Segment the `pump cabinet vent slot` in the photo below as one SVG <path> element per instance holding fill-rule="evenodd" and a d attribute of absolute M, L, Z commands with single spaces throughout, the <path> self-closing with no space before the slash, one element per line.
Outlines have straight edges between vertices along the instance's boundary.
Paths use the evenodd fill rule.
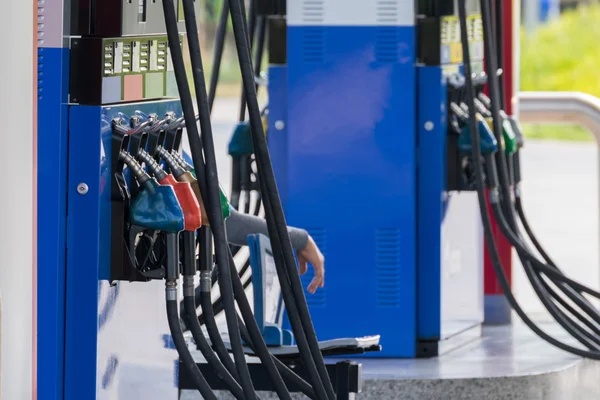
<path fill-rule="evenodd" d="M 304 0 L 302 6 L 302 19 L 304 23 L 309 24 L 318 24 L 324 22 L 325 14 L 325 0 Z"/>
<path fill-rule="evenodd" d="M 307 63 L 321 63 L 325 62 L 326 43 L 325 42 L 325 29 L 318 27 L 312 27 L 309 29 L 305 29 L 303 35 L 303 60 Z"/>
<path fill-rule="evenodd" d="M 401 258 L 400 242 L 401 244 L 400 230 L 396 228 L 379 228 L 376 232 L 376 305 L 381 308 L 396 308 L 401 306 L 400 298 L 401 290 L 400 286 Z"/>
<path fill-rule="evenodd" d="M 400 11 L 401 7 L 399 0 L 378 0 L 376 7 L 376 20 L 378 24 L 384 24 L 388 25 L 393 24 L 397 24 L 399 20 Z"/>
<path fill-rule="evenodd" d="M 376 35 L 375 57 L 377 62 L 386 63 L 398 63 L 400 56 L 400 40 L 398 30 L 394 27 L 378 27 Z"/>

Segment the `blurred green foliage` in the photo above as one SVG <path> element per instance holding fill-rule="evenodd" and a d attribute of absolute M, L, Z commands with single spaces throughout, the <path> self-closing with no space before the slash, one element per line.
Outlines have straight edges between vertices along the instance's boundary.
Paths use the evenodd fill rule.
<path fill-rule="evenodd" d="M 522 32 L 520 62 L 521 71 L 520 82 L 522 91 L 580 91 L 600 97 L 600 15 L 600 5 L 595 4 L 588 6 L 581 6 L 574 10 L 565 12 L 560 19 L 542 26 L 530 35 Z M 592 140 L 591 134 L 580 127 L 564 126 L 525 126 L 525 133 L 528 137 L 580 141 Z"/>

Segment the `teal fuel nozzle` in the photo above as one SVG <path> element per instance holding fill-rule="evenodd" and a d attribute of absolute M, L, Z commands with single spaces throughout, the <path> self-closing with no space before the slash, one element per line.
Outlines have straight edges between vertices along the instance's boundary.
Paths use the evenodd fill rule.
<path fill-rule="evenodd" d="M 478 130 L 480 141 L 480 147 L 482 155 L 487 155 L 494 154 L 498 149 L 498 144 L 493 132 L 489 127 L 485 119 L 481 114 L 477 113 L 476 115 Z M 472 147 L 471 134 L 468 125 L 464 125 L 459 136 L 458 145 L 459 151 L 463 153 L 472 153 Z"/>
<path fill-rule="evenodd" d="M 228 152 L 230 156 L 234 157 L 251 156 L 254 152 L 250 125 L 248 121 L 244 121 L 237 124 L 235 128 L 228 146 Z"/>
<path fill-rule="evenodd" d="M 157 231 L 176 233 L 183 231 L 185 227 L 184 214 L 174 190 L 172 186 L 162 186 L 154 179 L 149 176 L 135 160 L 133 157 L 124 151 L 120 151 L 119 157 L 130 169 L 141 187 L 141 191 L 133 202 L 130 208 L 130 221 L 132 225 L 150 229 Z"/>

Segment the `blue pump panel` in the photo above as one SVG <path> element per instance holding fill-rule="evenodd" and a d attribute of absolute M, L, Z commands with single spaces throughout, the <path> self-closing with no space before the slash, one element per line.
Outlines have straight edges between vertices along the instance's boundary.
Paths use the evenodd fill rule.
<path fill-rule="evenodd" d="M 324 253 L 326 260 L 326 285 L 315 294 L 306 295 L 319 340 L 381 334 L 384 351 L 376 356 L 414 356 L 416 336 L 416 252 L 415 229 L 416 192 L 415 83 L 415 34 L 413 26 L 288 26 L 288 67 L 277 66 L 269 71 L 271 96 L 269 121 L 270 145 L 274 155 L 274 165 L 289 225 L 306 227 Z M 273 124 L 279 117 L 287 121 L 285 130 L 278 132 Z M 313 277 L 310 271 L 302 280 L 305 288 Z"/>
<path fill-rule="evenodd" d="M 418 337 L 420 342 L 439 342 L 439 351 L 443 353 L 445 343 L 453 343 L 446 347 L 454 347 L 477 336 L 479 327 L 483 319 L 483 235 L 476 192 L 447 192 L 447 91 L 446 80 L 447 72 L 456 72 L 450 67 L 417 67 L 418 83 L 418 122 L 417 126 L 419 163 L 418 174 L 418 227 L 417 231 L 418 245 L 418 260 L 417 264 L 418 284 Z"/>
<path fill-rule="evenodd" d="M 267 236 L 259 234 L 252 234 L 247 237 L 249 250 L 250 262 L 252 269 L 252 283 L 254 295 L 254 314 L 258 325 L 261 329 L 265 342 L 268 346 L 281 346 L 293 344 L 293 335 L 291 331 L 283 329 L 284 304 L 275 264 L 269 239 Z"/>
<path fill-rule="evenodd" d="M 120 282 L 112 285 L 105 279 L 109 276 L 111 244 L 110 150 L 111 142 L 111 121 L 119 111 L 132 116 L 136 110 L 163 115 L 169 110 L 181 114 L 181 108 L 176 100 L 108 107 L 70 106 L 69 125 L 68 227 L 67 244 L 64 391 L 64 400 L 95 399 L 136 399 L 160 400 L 177 397 L 176 368 L 177 352 L 164 344 L 164 338 L 169 332 L 166 316 L 164 294 L 164 281 L 141 283 Z M 88 192 L 83 196 L 75 190 L 80 182 L 88 185 Z"/>
<path fill-rule="evenodd" d="M 38 358 L 37 363 L 38 400 L 47 400 L 62 399 L 63 393 L 65 284 L 66 264 L 65 253 L 66 243 L 67 197 L 65 188 L 67 184 L 68 130 L 68 80 L 69 50 L 62 47 L 39 47 L 38 52 L 38 173 L 37 181 L 38 198 L 44 200 L 37 203 L 38 228 L 37 251 L 40 256 L 38 260 L 37 299 L 37 328 L 40 333 L 37 337 Z"/>

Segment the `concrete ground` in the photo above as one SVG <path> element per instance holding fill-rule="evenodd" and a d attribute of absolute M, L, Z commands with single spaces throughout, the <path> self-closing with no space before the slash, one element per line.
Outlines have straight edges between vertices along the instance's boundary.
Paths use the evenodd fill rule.
<path fill-rule="evenodd" d="M 527 143 L 526 148 L 523 152 L 523 203 L 530 222 L 539 239 L 556 262 L 568 276 L 595 288 L 600 287 L 599 239 L 599 185 L 597 149 L 595 143 L 584 143 L 533 141 Z M 525 309 L 534 312 L 542 311 L 542 306 L 530 287 L 515 255 L 516 265 L 514 272 L 514 288 Z"/>

